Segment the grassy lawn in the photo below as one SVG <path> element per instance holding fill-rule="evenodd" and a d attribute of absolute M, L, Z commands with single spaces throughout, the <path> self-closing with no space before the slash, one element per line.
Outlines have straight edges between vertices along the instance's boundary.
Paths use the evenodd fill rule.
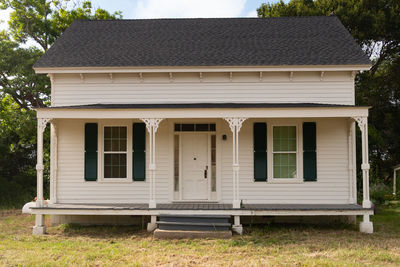
<path fill-rule="evenodd" d="M 11 266 L 19 265 L 26 266 L 94 266 L 102 265 L 111 266 L 153 266 L 157 265 L 174 266 L 258 266 L 281 265 L 318 266 L 324 265 L 333 266 L 362 266 L 366 265 L 391 266 L 400 265 L 400 207 L 382 208 L 377 215 L 373 217 L 375 231 L 374 235 L 360 234 L 355 226 L 312 227 L 308 226 L 283 226 L 269 225 L 262 227 L 247 227 L 245 235 L 226 240 L 210 239 L 188 240 L 156 240 L 147 232 L 134 227 L 84 227 L 65 225 L 48 228 L 48 235 L 37 237 L 31 235 L 31 227 L 34 223 L 34 217 L 16 214 L 3 214 L 0 218 L 0 265 Z"/>

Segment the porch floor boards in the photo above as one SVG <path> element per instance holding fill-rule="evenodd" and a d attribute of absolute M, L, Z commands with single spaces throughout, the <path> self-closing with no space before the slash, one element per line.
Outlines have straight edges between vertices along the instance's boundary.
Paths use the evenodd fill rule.
<path fill-rule="evenodd" d="M 238 209 L 233 209 L 232 204 L 212 203 L 197 203 L 191 202 L 189 203 L 163 203 L 157 204 L 156 208 L 150 209 L 146 203 L 128 204 L 85 204 L 81 203 L 59 204 L 49 204 L 43 207 L 31 207 L 32 214 L 65 215 L 128 215 L 133 216 L 137 215 L 158 216 L 165 214 L 178 215 L 210 215 L 247 216 L 302 216 L 325 215 L 374 215 L 373 209 L 366 209 L 359 205 L 353 204 L 243 204 L 242 208 Z"/>
<path fill-rule="evenodd" d="M 37 207 L 33 207 L 33 209 L 61 209 L 94 210 L 269 210 L 273 211 L 280 210 L 292 211 L 323 210 L 341 210 L 343 211 L 372 210 L 363 208 L 361 205 L 355 204 L 243 204 L 240 209 L 234 209 L 232 204 L 208 203 L 165 203 L 157 204 L 156 208 L 150 209 L 146 203 L 138 203 L 136 204 L 49 204 L 41 208 Z"/>

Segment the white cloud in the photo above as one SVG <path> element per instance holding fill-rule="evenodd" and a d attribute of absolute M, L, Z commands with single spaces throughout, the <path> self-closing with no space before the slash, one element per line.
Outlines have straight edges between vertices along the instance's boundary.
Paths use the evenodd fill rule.
<path fill-rule="evenodd" d="M 246 0 L 138 0 L 135 8 L 133 18 L 188 18 L 211 17 L 238 17 L 243 10 L 246 2 Z"/>
<path fill-rule="evenodd" d="M 257 11 L 255 10 L 253 10 L 249 12 L 246 14 L 246 17 L 257 17 Z"/>
<path fill-rule="evenodd" d="M 13 10 L 9 8 L 5 10 L 0 10 L 0 30 L 4 30 L 8 28 L 8 22 L 10 14 L 12 11 Z"/>

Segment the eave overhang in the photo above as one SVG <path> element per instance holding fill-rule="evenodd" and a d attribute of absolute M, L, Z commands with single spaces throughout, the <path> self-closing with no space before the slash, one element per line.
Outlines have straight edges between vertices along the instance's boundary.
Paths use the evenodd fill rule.
<path fill-rule="evenodd" d="M 371 64 L 365 64 L 361 65 L 292 65 L 270 66 L 180 66 L 134 67 L 136 66 L 128 67 L 63 67 L 41 68 L 34 68 L 36 74 L 49 74 L 72 73 L 162 73 L 171 72 L 175 73 L 192 72 L 283 72 L 314 71 L 357 71 L 368 70 L 371 68 Z"/>

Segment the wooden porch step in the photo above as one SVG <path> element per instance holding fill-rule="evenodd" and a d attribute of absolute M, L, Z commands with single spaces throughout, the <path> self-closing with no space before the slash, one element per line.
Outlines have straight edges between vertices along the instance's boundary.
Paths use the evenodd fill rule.
<path fill-rule="evenodd" d="M 212 215 L 160 215 L 158 222 L 157 220 L 158 229 L 162 230 L 185 231 L 230 231 L 231 227 L 230 216 Z"/>
<path fill-rule="evenodd" d="M 153 234 L 155 238 L 164 239 L 184 239 L 205 238 L 210 238 L 227 239 L 232 237 L 232 231 L 228 230 L 229 231 L 193 231 L 171 230 L 166 230 L 156 229 Z"/>
<path fill-rule="evenodd" d="M 160 215 L 160 221 L 167 222 L 186 222 L 191 223 L 195 222 L 202 223 L 229 223 L 231 216 L 223 215 Z"/>

